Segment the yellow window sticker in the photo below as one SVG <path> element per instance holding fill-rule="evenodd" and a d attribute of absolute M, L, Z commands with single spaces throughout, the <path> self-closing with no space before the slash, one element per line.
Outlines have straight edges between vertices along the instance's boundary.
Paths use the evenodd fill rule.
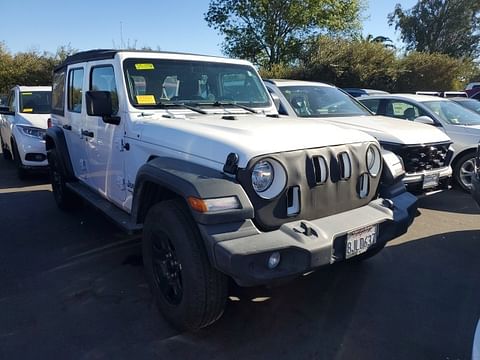
<path fill-rule="evenodd" d="M 24 108 L 23 111 L 24 113 L 29 112 L 33 112 L 33 109 L 31 108 Z"/>
<path fill-rule="evenodd" d="M 30 92 L 22 92 L 22 95 L 32 95 L 32 93 Z"/>
<path fill-rule="evenodd" d="M 141 105 L 155 105 L 156 103 L 154 95 L 137 95 L 136 98 L 138 104 Z"/>
<path fill-rule="evenodd" d="M 140 64 L 135 64 L 136 71 L 137 70 L 152 70 L 154 69 L 154 65 L 151 63 L 138 63 Z"/>

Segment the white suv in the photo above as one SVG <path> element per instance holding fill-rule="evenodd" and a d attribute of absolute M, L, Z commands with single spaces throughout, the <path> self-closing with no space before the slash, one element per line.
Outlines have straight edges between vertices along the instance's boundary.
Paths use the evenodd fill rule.
<path fill-rule="evenodd" d="M 72 208 L 79 195 L 104 212 L 128 231 L 143 230 L 143 258 L 146 275 L 156 302 L 166 318 L 178 328 L 196 329 L 210 324 L 220 317 L 226 304 L 228 276 L 243 286 L 261 285 L 299 276 L 323 266 L 346 260 L 364 259 L 380 251 L 388 241 L 404 233 L 413 220 L 416 210 L 416 198 L 406 191 L 402 183 L 403 169 L 396 155 L 381 150 L 377 141 L 367 134 L 307 120 L 301 123 L 294 119 L 279 119 L 274 105 L 256 70 L 249 62 L 215 57 L 171 53 L 94 50 L 73 55 L 55 70 L 52 99 L 52 128 L 48 129 L 46 140 L 54 197 L 60 208 Z"/>
<path fill-rule="evenodd" d="M 48 164 L 46 154 L 44 138 L 50 116 L 51 100 L 51 87 L 47 86 L 15 86 L 11 91 L 8 99 L 8 103 L 6 107 L 0 107 L 0 138 L 3 155 L 5 159 L 13 159 L 16 163 L 19 177 L 23 179 L 28 170 L 41 169 L 46 168 Z"/>

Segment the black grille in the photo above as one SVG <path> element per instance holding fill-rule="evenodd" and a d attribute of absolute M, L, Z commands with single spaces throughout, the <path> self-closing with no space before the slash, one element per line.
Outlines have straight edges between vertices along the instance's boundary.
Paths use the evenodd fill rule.
<path fill-rule="evenodd" d="M 442 143 L 438 144 L 431 144 L 407 146 L 400 147 L 396 146 L 390 146 L 385 144 L 381 144 L 387 149 L 395 153 L 401 157 L 403 161 L 406 173 L 413 173 L 431 170 L 441 168 L 449 165 L 451 155 L 448 150 L 450 143 Z"/>

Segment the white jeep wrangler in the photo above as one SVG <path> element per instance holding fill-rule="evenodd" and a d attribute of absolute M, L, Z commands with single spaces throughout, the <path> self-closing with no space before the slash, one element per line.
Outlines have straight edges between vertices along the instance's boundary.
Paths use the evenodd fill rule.
<path fill-rule="evenodd" d="M 313 121 L 279 118 L 273 103 L 254 67 L 246 61 L 204 56 L 169 53 L 93 50 L 72 55 L 55 70 L 52 97 L 52 127 L 47 131 L 46 142 L 54 196 L 60 208 L 73 208 L 79 196 L 100 209 L 128 231 L 143 230 L 143 258 L 146 276 L 159 308 L 170 322 L 180 329 L 196 329 L 209 325 L 220 317 L 226 304 L 228 277 L 243 286 L 267 284 L 299 276 L 323 266 L 350 259 L 364 259 L 378 252 L 390 240 L 404 233 L 413 220 L 416 209 L 416 198 L 406 191 L 401 179 L 404 173 L 398 156 L 380 149 L 378 142 L 367 134 Z"/>

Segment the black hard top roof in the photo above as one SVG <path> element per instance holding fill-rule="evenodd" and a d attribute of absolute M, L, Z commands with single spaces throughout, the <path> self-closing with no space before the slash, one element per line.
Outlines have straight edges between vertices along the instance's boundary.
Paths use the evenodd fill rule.
<path fill-rule="evenodd" d="M 170 54 L 189 55 L 197 55 L 199 54 L 195 54 L 176 52 L 155 51 L 149 50 L 139 50 L 117 49 L 94 49 L 96 50 L 91 50 L 79 52 L 69 56 L 59 65 L 53 71 L 57 71 L 69 65 L 89 61 L 101 60 L 108 59 L 113 59 L 117 53 L 122 52 L 154 53 Z M 200 56 L 205 56 L 210 57 L 207 55 L 198 55 Z M 219 56 L 209 56 L 211 57 L 217 57 Z"/>

